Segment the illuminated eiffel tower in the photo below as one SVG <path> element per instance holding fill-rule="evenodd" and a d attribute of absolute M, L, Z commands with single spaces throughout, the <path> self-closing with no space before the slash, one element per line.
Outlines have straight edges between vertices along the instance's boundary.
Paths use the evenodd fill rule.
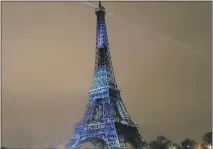
<path fill-rule="evenodd" d="M 89 94 L 89 101 L 83 118 L 76 126 L 74 134 L 66 146 L 67 149 L 71 149 L 75 148 L 79 145 L 87 142 L 91 142 L 94 146 L 99 148 L 116 149 L 126 149 L 126 143 L 131 144 L 134 149 L 147 149 L 147 144 L 146 142 L 139 133 L 137 124 L 133 123 L 129 115 L 121 98 L 120 92 L 117 86 L 114 75 L 109 47 L 106 25 L 105 20 L 105 9 L 99 0 L 99 5 L 96 9 L 97 20 L 96 39 L 96 51 L 95 68 L 94 72 L 92 85 Z"/>

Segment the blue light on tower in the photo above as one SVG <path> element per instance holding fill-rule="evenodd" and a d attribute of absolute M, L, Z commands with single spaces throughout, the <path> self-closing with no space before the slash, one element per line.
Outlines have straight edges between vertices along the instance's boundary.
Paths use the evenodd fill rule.
<path fill-rule="evenodd" d="M 96 39 L 97 37 L 96 42 L 96 49 L 105 48 L 109 47 L 108 46 L 108 43 L 107 32 L 105 20 L 105 9 L 102 5 L 98 5 L 100 6 L 96 8 L 97 22 L 97 26 L 96 31 L 97 29 L 96 36 L 97 34 Z"/>
<path fill-rule="evenodd" d="M 125 141 L 130 141 L 134 142 L 134 147 L 138 149 L 147 149 L 147 144 L 139 133 L 138 131 L 138 127 L 133 123 L 121 98 L 120 92 L 117 86 L 113 70 L 111 58 L 108 41 L 106 24 L 105 21 L 105 10 L 99 1 L 99 5 L 96 9 L 97 22 L 96 35 L 96 48 L 95 69 L 94 71 L 92 85 L 89 91 L 89 101 L 85 112 L 82 120 L 76 124 L 75 131 L 72 137 L 66 146 L 66 149 L 73 149 L 79 145 L 83 143 L 90 142 L 97 148 L 101 143 L 102 147 L 100 148 L 119 149 L 125 149 Z"/>

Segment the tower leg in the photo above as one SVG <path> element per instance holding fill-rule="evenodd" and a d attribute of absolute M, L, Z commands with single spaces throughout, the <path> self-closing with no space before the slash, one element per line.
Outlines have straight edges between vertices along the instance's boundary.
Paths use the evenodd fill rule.
<path fill-rule="evenodd" d="M 75 135 L 74 135 L 66 146 L 66 149 L 72 149 L 77 148 L 75 149 L 79 148 L 78 145 L 79 141 L 79 137 L 78 137 Z"/>
<path fill-rule="evenodd" d="M 136 134 L 133 138 L 132 140 L 133 148 L 134 149 L 148 149 L 148 145 L 142 138 L 139 133 L 140 132 L 136 132 Z"/>
<path fill-rule="evenodd" d="M 118 135 L 115 128 L 114 123 L 115 122 L 110 123 L 105 123 L 105 127 L 99 129 L 98 130 L 96 126 L 95 133 L 93 130 L 95 129 L 91 128 L 91 133 L 90 130 L 84 129 L 84 124 L 77 124 L 75 131 L 75 133 L 66 146 L 66 149 L 76 149 L 78 145 L 88 142 L 90 142 L 96 147 L 102 149 L 126 149 L 126 146 L 124 138 L 122 135 Z"/>
<path fill-rule="evenodd" d="M 127 149 L 125 142 L 124 136 L 122 135 L 118 135 L 118 137 L 120 145 L 120 149 Z"/>

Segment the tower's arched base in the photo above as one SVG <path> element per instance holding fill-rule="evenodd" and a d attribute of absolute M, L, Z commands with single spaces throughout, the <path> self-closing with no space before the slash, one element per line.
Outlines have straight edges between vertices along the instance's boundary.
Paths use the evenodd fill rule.
<path fill-rule="evenodd" d="M 112 122 L 101 123 L 89 125 L 92 127 L 87 128 L 89 127 L 85 123 L 81 123 L 77 124 L 74 135 L 73 136 L 69 142 L 66 147 L 66 149 L 76 149 L 83 144 L 87 142 L 91 142 L 95 147 L 95 148 L 106 149 L 125 149 L 129 148 L 126 144 L 128 141 L 130 145 L 131 143 L 131 148 L 129 149 L 147 149 L 147 145 L 146 143 L 141 137 L 136 127 L 132 127 L 124 125 L 120 123 L 116 123 L 112 121 Z"/>

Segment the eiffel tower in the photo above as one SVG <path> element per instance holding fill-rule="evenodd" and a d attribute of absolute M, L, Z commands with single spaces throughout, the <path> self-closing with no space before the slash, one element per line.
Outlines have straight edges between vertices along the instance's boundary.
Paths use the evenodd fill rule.
<path fill-rule="evenodd" d="M 126 149 L 126 143 L 128 142 L 135 149 L 147 149 L 148 145 L 146 141 L 142 137 L 139 133 L 139 129 L 136 123 L 133 123 L 129 115 L 121 98 L 120 92 L 118 88 L 115 80 L 115 76 L 113 70 L 109 47 L 106 25 L 105 20 L 105 9 L 99 0 L 99 6 L 97 7 L 95 12 L 97 17 L 96 40 L 96 52 L 95 67 L 91 89 L 89 91 L 89 102 L 86 109 L 83 119 L 78 123 L 76 125 L 74 134 L 66 146 L 67 149 L 73 149 L 86 142 L 91 142 L 95 147 L 105 149 Z"/>

